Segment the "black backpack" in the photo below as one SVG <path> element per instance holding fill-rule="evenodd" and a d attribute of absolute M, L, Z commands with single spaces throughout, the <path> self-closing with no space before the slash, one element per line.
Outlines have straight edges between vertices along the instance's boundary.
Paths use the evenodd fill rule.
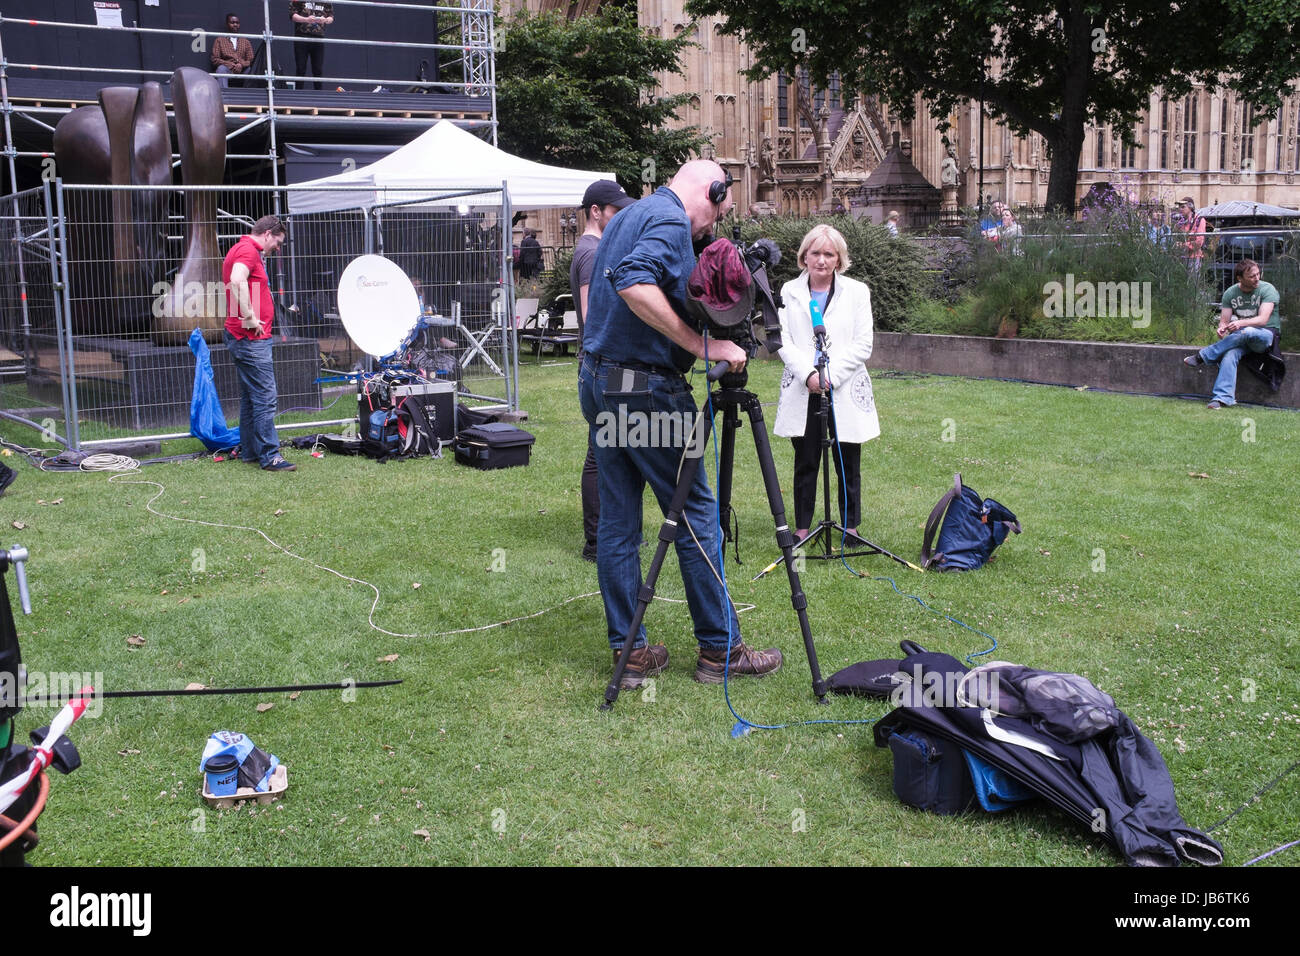
<path fill-rule="evenodd" d="M 927 570 L 971 570 L 983 566 L 989 559 L 994 549 L 1003 542 L 1010 532 L 1020 534 L 1022 529 L 1015 515 L 994 499 L 983 499 L 971 488 L 963 485 L 960 473 L 954 476 L 954 483 L 932 510 L 925 526 L 921 559 L 922 567 Z M 936 529 L 939 540 L 934 541 Z"/>

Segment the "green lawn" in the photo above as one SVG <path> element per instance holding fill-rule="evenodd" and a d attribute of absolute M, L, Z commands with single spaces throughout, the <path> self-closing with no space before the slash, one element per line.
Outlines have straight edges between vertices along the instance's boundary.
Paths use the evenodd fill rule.
<path fill-rule="evenodd" d="M 354 693 L 108 701 L 73 730 L 84 767 L 54 784 L 33 861 L 45 864 L 600 864 L 1117 865 L 1121 859 L 1097 838 L 1050 808 L 944 819 L 903 808 L 891 793 L 891 762 L 864 724 L 799 726 L 735 738 L 721 688 L 695 685 L 688 612 L 680 603 L 655 602 L 647 626 L 673 657 L 651 693 L 625 692 L 612 714 L 597 711 L 610 666 L 594 566 L 581 561 L 579 474 L 585 447 L 572 366 L 524 366 L 520 389 L 536 440 L 531 467 L 483 474 L 445 460 L 386 464 L 289 450 L 300 471 L 287 475 L 201 459 L 110 481 L 105 474 L 42 474 L 10 457 L 21 476 L 0 501 L 7 540 L 28 547 L 35 614 L 18 622 L 30 672 L 101 672 L 105 690 L 403 678 L 403 686 Z M 1222 818 L 1295 761 L 1300 723 L 1297 575 L 1300 415 L 1244 406 L 1215 413 L 1188 402 L 982 381 L 876 374 L 884 436 L 863 449 L 864 532 L 884 546 L 915 559 L 924 518 L 955 472 L 1017 512 L 1025 527 L 984 570 L 968 575 L 917 574 L 878 556 L 853 563 L 998 639 L 993 658 L 1086 675 L 1117 700 L 1164 753 L 1187 821 L 1203 828 Z M 748 580 L 775 555 L 770 518 L 748 432 L 741 431 L 735 477 L 744 567 L 726 566 L 747 641 L 786 651 L 779 675 L 731 685 L 734 708 L 754 723 L 878 719 L 887 706 L 848 698 L 816 707 L 784 575 Z M 824 673 L 863 659 L 894 656 L 903 637 L 964 658 L 990 642 L 897 595 L 887 581 L 856 579 L 840 565 L 809 561 L 802 580 Z M 242 730 L 289 765 L 290 791 L 280 804 L 220 812 L 199 809 L 197 765 L 205 737 L 217 729 Z M 1300 773 L 1295 773 L 1216 833 L 1236 865 L 1296 837 Z M 306 561 L 292 560 L 251 532 L 169 520 L 149 512 L 154 510 L 199 521 L 256 527 Z M 753 370 L 751 388 L 774 402 L 781 368 L 770 362 Z M 395 637 L 366 624 L 375 592 L 314 568 L 314 561 L 379 588 L 375 622 Z M 678 599 L 682 585 L 670 555 L 658 593 Z M 789 488 L 790 443 L 776 439 L 777 469 Z M 32 707 L 18 719 L 21 735 L 50 717 Z M 37 436 L 5 423 L 4 438 L 36 445 Z M 495 630 L 447 633 L 544 612 Z M 657 508 L 647 498 L 648 537 L 658 532 Z M 1294 849 L 1267 862 L 1296 863 Z"/>

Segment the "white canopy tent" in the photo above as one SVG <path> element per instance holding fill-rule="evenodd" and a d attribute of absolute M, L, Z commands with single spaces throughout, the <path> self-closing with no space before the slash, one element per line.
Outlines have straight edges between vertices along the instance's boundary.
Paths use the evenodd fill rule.
<path fill-rule="evenodd" d="M 445 119 L 409 143 L 365 167 L 302 183 L 289 193 L 289 212 L 293 214 L 324 212 L 397 201 L 436 200 L 428 197 L 484 188 L 498 189 L 505 182 L 511 209 L 530 209 L 579 206 L 585 189 L 595 180 L 615 178 L 612 172 L 561 169 L 517 157 L 496 148 Z M 471 207 L 476 205 L 471 196 L 461 200 Z M 495 195 L 490 205 L 500 204 Z"/>

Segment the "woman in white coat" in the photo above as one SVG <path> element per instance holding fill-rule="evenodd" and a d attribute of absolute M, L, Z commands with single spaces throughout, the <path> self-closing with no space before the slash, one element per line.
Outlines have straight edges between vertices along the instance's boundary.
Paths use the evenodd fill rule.
<path fill-rule="evenodd" d="M 860 517 L 860 445 L 880 434 L 870 379 L 865 364 L 872 351 L 873 323 L 869 287 L 842 274 L 851 265 L 843 235 L 829 225 L 816 225 L 803 239 L 796 259 L 803 272 L 782 288 L 783 309 L 780 314 L 783 347 L 779 353 L 785 364 L 774 431 L 779 436 L 792 438 L 795 453 L 794 506 L 797 539 L 807 538 L 814 516 L 821 457 L 819 407 L 828 390 L 831 396 L 830 433 L 839 439 L 830 456 L 836 467 L 840 487 L 839 506 L 841 521 L 850 534 L 856 535 Z M 826 329 L 829 383 L 822 380 L 817 371 L 810 302 L 818 300 Z"/>

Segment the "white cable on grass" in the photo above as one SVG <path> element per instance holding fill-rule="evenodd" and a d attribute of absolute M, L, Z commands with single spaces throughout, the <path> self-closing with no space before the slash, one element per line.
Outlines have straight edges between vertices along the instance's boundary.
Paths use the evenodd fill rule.
<path fill-rule="evenodd" d="M 89 472 L 102 471 L 128 472 L 137 470 L 141 467 L 138 461 L 127 456 L 112 454 L 100 453 L 89 455 L 79 463 L 80 470 Z"/>
<path fill-rule="evenodd" d="M 250 531 L 258 535 L 274 548 L 288 556 L 308 564 L 317 569 L 347 581 L 363 585 L 372 590 L 374 597 L 367 619 L 370 627 L 388 636 L 403 638 L 436 638 L 493 629 L 546 614 L 575 601 L 599 595 L 599 590 L 572 596 L 550 607 L 528 614 L 485 625 L 451 630 L 425 635 L 414 633 L 399 633 L 390 631 L 376 624 L 373 619 L 382 593 L 374 584 L 316 563 L 285 548 L 259 529 L 250 526 L 236 525 L 166 514 L 155 509 L 153 505 L 167 490 L 160 482 L 142 478 L 123 482 L 129 484 L 152 485 L 159 490 L 146 503 L 146 510 L 159 517 L 171 520 L 216 528 Z M 109 481 L 114 483 L 126 478 L 126 474 L 117 474 L 110 477 Z M 673 603 L 685 603 L 680 599 L 657 597 L 655 599 Z M 755 605 L 744 605 L 743 610 L 751 610 Z M 737 614 L 744 612 L 737 606 Z"/>

